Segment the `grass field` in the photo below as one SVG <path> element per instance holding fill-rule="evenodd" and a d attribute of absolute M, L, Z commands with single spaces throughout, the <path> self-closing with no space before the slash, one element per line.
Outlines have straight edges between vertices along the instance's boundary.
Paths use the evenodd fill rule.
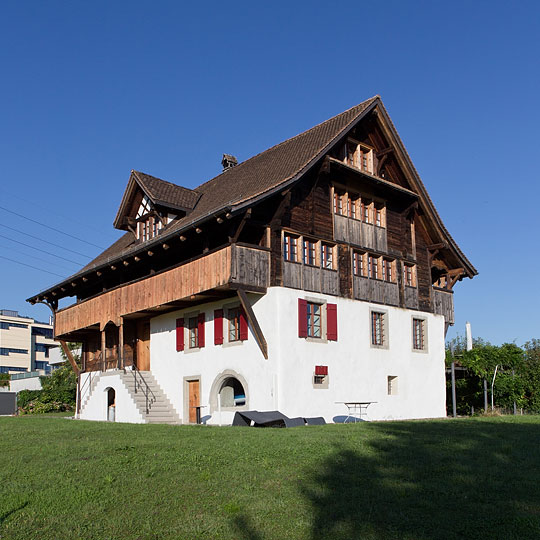
<path fill-rule="evenodd" d="M 540 417 L 513 417 L 320 426 L 286 429 L 223 428 L 200 426 L 134 425 L 84 422 L 36 416 L 0 419 L 0 539 L 8 539 L 198 539 L 209 538 L 246 539 L 474 539 L 540 539 Z"/>

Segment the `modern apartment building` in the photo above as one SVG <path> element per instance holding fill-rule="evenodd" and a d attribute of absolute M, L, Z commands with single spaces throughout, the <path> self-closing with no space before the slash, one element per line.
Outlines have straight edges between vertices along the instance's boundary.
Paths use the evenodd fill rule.
<path fill-rule="evenodd" d="M 36 371 L 46 374 L 51 372 L 51 362 L 52 358 L 58 350 L 59 344 L 53 340 L 53 331 L 52 320 L 47 323 L 37 321 L 30 317 L 20 316 L 17 311 L 2 309 L 0 313 L 0 373 L 14 373 Z"/>

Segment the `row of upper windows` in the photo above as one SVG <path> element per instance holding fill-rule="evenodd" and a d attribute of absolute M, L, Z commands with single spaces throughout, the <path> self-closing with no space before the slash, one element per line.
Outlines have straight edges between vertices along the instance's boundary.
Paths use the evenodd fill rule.
<path fill-rule="evenodd" d="M 237 305 L 214 311 L 214 345 L 223 345 L 225 341 L 229 343 L 236 342 L 241 342 L 248 339 L 248 325 L 246 316 L 242 307 Z M 176 351 L 182 351 L 189 349 L 199 349 L 205 347 L 205 327 L 206 317 L 205 313 L 196 313 L 176 320 Z M 227 328 L 224 334 L 224 326 Z"/>
<path fill-rule="evenodd" d="M 0 329 L 5 329 L 9 331 L 10 327 L 27 329 L 29 325 L 25 324 L 9 322 L 0 322 Z"/>
<path fill-rule="evenodd" d="M 52 328 L 34 327 L 32 327 L 32 335 L 45 337 L 46 338 L 53 339 L 53 332 Z"/>
<path fill-rule="evenodd" d="M 317 302 L 303 299 L 298 299 L 298 337 L 307 338 L 318 340 L 338 341 L 337 304 Z M 230 343 L 248 340 L 248 324 L 243 308 L 239 306 L 233 306 L 229 308 L 214 310 L 214 345 L 223 345 L 225 341 Z M 205 347 L 205 331 L 206 313 L 200 313 L 176 320 L 176 350 L 180 352 L 189 349 L 199 349 Z M 387 348 L 389 343 L 388 336 L 388 312 L 371 309 L 370 314 L 371 346 L 378 348 Z M 427 350 L 426 333 L 426 318 L 412 317 L 412 350 L 423 351 Z M 224 325 L 228 331 L 224 336 Z"/>
<path fill-rule="evenodd" d="M 285 261 L 294 262 L 301 262 L 306 265 L 321 267 L 327 269 L 335 269 L 335 255 L 334 257 L 335 246 L 331 244 L 300 236 L 293 235 L 288 233 L 284 233 L 283 240 L 283 257 Z"/>
<path fill-rule="evenodd" d="M 0 373 L 8 373 L 12 371 L 17 372 L 26 372 L 29 371 L 25 368 L 18 367 L 4 366 L 0 366 Z"/>
<path fill-rule="evenodd" d="M 386 208 L 384 203 L 374 201 L 368 198 L 362 197 L 361 195 L 339 190 L 334 188 L 333 205 L 334 214 L 344 216 L 381 227 L 386 227 Z"/>
<path fill-rule="evenodd" d="M 0 355 L 3 356 L 7 356 L 10 354 L 28 354 L 28 350 L 26 349 L 10 348 L 0 347 Z"/>
<path fill-rule="evenodd" d="M 333 304 L 327 304 L 299 299 L 298 308 L 299 337 L 307 338 L 333 340 L 337 341 L 337 306 Z M 378 348 L 388 348 L 389 343 L 388 332 L 388 312 L 371 309 L 370 314 L 370 334 L 371 346 Z M 419 317 L 412 317 L 412 349 L 416 351 L 427 351 L 426 335 L 427 331 L 427 320 Z"/>
<path fill-rule="evenodd" d="M 353 273 L 355 276 L 366 277 L 372 279 L 381 280 L 392 283 L 397 283 L 396 266 L 396 260 L 378 255 L 371 254 L 366 252 L 354 250 L 352 255 L 353 259 Z M 403 273 L 405 286 L 416 287 L 416 265 L 408 263 L 403 263 Z"/>

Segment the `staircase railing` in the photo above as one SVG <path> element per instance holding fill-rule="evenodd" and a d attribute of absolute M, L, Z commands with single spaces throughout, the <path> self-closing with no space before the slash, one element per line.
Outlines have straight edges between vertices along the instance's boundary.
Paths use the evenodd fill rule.
<path fill-rule="evenodd" d="M 133 375 L 135 383 L 135 393 L 138 393 L 140 391 L 144 393 L 146 402 L 146 414 L 148 414 L 153 404 L 156 400 L 156 396 L 144 378 L 142 374 L 135 364 L 133 365 L 131 370 L 130 370 Z"/>
<path fill-rule="evenodd" d="M 78 392 L 79 396 L 78 403 L 78 413 L 80 414 L 82 410 L 83 401 L 87 401 L 90 396 L 92 392 L 92 385 L 93 377 L 95 376 L 95 372 L 87 372 L 87 377 L 81 387 L 80 382 L 80 377 L 82 374 L 79 375 L 78 385 L 79 387 Z"/>

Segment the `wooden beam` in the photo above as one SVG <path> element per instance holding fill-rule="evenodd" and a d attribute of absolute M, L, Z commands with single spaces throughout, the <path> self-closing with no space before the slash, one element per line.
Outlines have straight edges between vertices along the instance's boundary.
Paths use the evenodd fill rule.
<path fill-rule="evenodd" d="M 129 264 L 129 262 L 125 260 L 124 259 L 123 264 L 124 266 L 128 266 Z"/>
<path fill-rule="evenodd" d="M 393 152 L 395 150 L 391 147 L 388 147 L 376 153 L 377 158 L 380 158 L 388 154 Z"/>
<path fill-rule="evenodd" d="M 120 317 L 119 332 L 118 356 L 118 368 L 120 369 L 125 367 L 124 364 L 124 330 L 123 319 L 124 318 Z"/>
<path fill-rule="evenodd" d="M 70 349 L 68 347 L 66 342 L 62 340 L 58 340 L 61 345 L 62 348 L 72 367 L 74 372 L 77 376 L 80 374 L 80 370 L 74 359 Z"/>
<path fill-rule="evenodd" d="M 102 362 L 102 371 L 106 371 L 106 335 L 105 326 L 101 331 L 101 342 Z"/>
<path fill-rule="evenodd" d="M 264 335 L 256 317 L 253 311 L 250 303 L 244 290 L 242 289 L 237 289 L 237 293 L 245 313 L 252 328 L 257 342 L 265 359 L 268 359 L 267 343 L 265 339 Z"/>
<path fill-rule="evenodd" d="M 442 242 L 443 243 L 438 243 L 430 245 L 426 248 L 431 251 L 443 249 L 448 247 L 446 243 Z"/>
<path fill-rule="evenodd" d="M 182 242 L 185 242 L 186 241 L 186 237 L 184 235 L 180 235 L 180 237 L 179 237 Z"/>
<path fill-rule="evenodd" d="M 223 218 L 219 217 L 218 216 L 216 220 L 218 224 L 222 224 L 224 222 Z"/>
<path fill-rule="evenodd" d="M 169 249 L 169 245 L 165 243 L 163 245 L 162 243 L 162 247 L 164 250 L 168 250 Z"/>
<path fill-rule="evenodd" d="M 139 262 L 140 261 L 140 257 L 136 256 L 135 255 L 134 260 L 135 262 Z"/>
<path fill-rule="evenodd" d="M 238 226 L 234 236 L 230 238 L 230 242 L 232 243 L 236 243 L 245 225 L 247 220 L 251 218 L 252 209 L 250 207 L 245 213 L 239 225 Z"/>

